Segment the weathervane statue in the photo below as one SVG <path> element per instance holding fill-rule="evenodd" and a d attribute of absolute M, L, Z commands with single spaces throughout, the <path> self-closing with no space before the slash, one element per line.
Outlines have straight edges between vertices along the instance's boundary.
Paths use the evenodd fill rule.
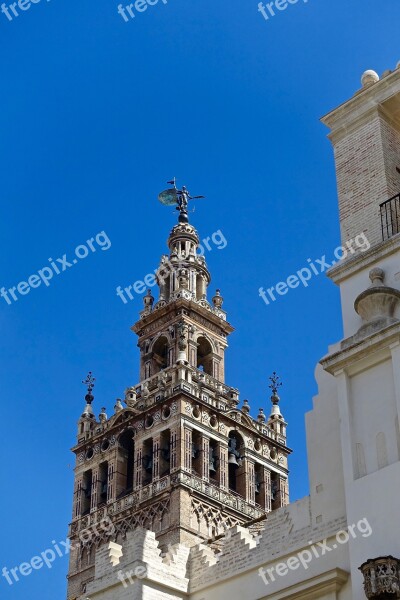
<path fill-rule="evenodd" d="M 159 200 L 163 205 L 170 206 L 176 205 L 176 210 L 180 212 L 178 221 L 181 223 L 188 223 L 188 204 L 189 200 L 205 198 L 202 196 L 191 196 L 185 185 L 182 190 L 178 190 L 176 184 L 176 179 L 174 176 L 174 179 L 166 183 L 173 185 L 174 187 L 161 192 L 158 197 Z"/>

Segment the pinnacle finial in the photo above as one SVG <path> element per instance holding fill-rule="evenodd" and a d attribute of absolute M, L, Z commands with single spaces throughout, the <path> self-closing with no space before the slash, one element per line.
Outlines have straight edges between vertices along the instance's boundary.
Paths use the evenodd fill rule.
<path fill-rule="evenodd" d="M 87 385 L 87 392 L 88 392 L 85 397 L 87 404 L 91 404 L 93 402 L 94 398 L 92 391 L 94 387 L 95 383 L 95 379 L 92 375 L 92 371 L 89 371 L 87 376 L 85 380 L 82 380 L 82 382 L 86 387 Z"/>
<path fill-rule="evenodd" d="M 277 402 L 273 402 L 275 403 L 279 403 L 278 389 L 283 385 L 281 379 L 277 374 L 274 370 L 273 375 L 269 377 L 270 382 L 271 382 L 268 387 L 272 390 L 272 395 L 271 399 L 277 398 Z"/>

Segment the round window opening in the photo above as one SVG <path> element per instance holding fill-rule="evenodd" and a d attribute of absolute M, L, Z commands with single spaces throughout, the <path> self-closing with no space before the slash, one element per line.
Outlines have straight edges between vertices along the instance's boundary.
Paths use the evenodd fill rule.
<path fill-rule="evenodd" d="M 198 405 L 196 405 L 193 409 L 193 416 L 198 419 L 201 415 L 201 413 L 200 409 Z"/>

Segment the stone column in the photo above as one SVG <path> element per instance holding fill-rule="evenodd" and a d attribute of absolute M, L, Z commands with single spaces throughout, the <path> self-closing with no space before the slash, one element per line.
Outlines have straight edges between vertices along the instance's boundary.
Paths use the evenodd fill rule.
<path fill-rule="evenodd" d="M 175 471 L 179 468 L 178 451 L 178 439 L 179 429 L 175 428 L 171 430 L 170 437 L 170 471 L 171 473 Z"/>
<path fill-rule="evenodd" d="M 195 368 L 197 368 L 197 344 L 192 339 L 188 340 L 188 357 L 189 365 Z"/>
<path fill-rule="evenodd" d="M 206 294 L 207 290 L 206 285 L 206 280 L 204 276 L 204 275 L 201 274 L 200 277 L 200 296 L 199 300 L 200 299 L 207 295 Z"/>
<path fill-rule="evenodd" d="M 285 506 L 289 504 L 289 492 L 288 479 L 286 478 L 281 476 L 279 479 L 280 501 L 280 503 L 281 507 Z"/>
<path fill-rule="evenodd" d="M 135 444 L 135 470 L 134 485 L 134 489 L 137 490 L 141 489 L 142 485 L 142 480 L 143 460 L 142 455 L 143 457 L 143 445 L 141 440 Z"/>
<path fill-rule="evenodd" d="M 255 505 L 255 466 L 254 462 L 250 460 L 245 458 L 244 460 L 245 464 L 245 472 L 246 490 L 246 494 L 245 498 L 248 503 Z"/>
<path fill-rule="evenodd" d="M 82 474 L 75 480 L 74 501 L 73 514 L 73 518 L 78 518 L 81 514 L 82 510 L 81 506 L 82 506 L 82 493 L 83 474 Z"/>
<path fill-rule="evenodd" d="M 226 490 L 229 488 L 228 471 L 228 443 L 219 442 L 218 447 L 219 471 L 219 484 L 222 489 Z"/>
<path fill-rule="evenodd" d="M 99 478 L 99 471 L 98 467 L 92 470 L 92 481 L 91 502 L 91 506 L 90 508 L 91 512 L 97 509 L 98 501 L 99 485 L 100 487 Z"/>
<path fill-rule="evenodd" d="M 271 512 L 272 508 L 272 501 L 271 478 L 271 473 L 269 469 L 263 466 L 263 480 L 260 485 L 260 490 L 261 504 L 266 512 Z"/>
<path fill-rule="evenodd" d="M 248 494 L 248 473 L 247 475 L 248 467 L 248 460 L 245 456 L 242 460 L 242 464 L 236 469 L 235 477 L 236 475 L 236 493 L 240 495 L 243 499 L 247 500 Z"/>
<path fill-rule="evenodd" d="M 107 502 L 115 501 L 116 497 L 115 474 L 115 459 L 113 459 L 109 461 L 108 470 L 108 483 L 107 498 Z"/>
<path fill-rule="evenodd" d="M 220 380 L 220 361 L 219 357 L 217 358 L 214 356 L 212 359 L 212 375 L 215 379 Z"/>
<path fill-rule="evenodd" d="M 159 471 L 160 455 L 159 457 L 160 451 L 160 435 L 157 435 L 157 437 L 154 437 L 153 440 L 153 481 L 159 479 L 160 472 Z"/>
<path fill-rule="evenodd" d="M 201 441 L 202 449 L 202 480 L 209 482 L 209 470 L 210 458 L 209 454 L 210 450 L 209 437 L 202 435 Z"/>
<path fill-rule="evenodd" d="M 192 429 L 183 426 L 182 447 L 183 464 L 182 465 L 183 469 L 190 473 L 191 473 L 192 469 Z"/>

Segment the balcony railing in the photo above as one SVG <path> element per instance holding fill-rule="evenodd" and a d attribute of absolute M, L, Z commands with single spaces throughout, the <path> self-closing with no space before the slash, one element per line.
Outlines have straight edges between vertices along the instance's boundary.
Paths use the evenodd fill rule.
<path fill-rule="evenodd" d="M 395 235 L 400 233 L 400 194 L 399 194 L 380 204 L 380 212 L 381 218 L 382 236 L 383 240 L 386 240 Z"/>

